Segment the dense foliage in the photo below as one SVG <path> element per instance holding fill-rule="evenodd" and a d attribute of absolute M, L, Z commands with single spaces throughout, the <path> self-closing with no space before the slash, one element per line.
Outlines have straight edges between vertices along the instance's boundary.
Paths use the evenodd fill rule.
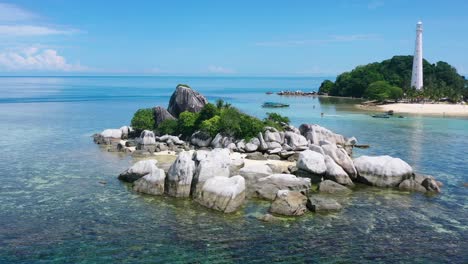
<path fill-rule="evenodd" d="M 383 101 L 389 99 L 397 100 L 401 98 L 403 95 L 403 91 L 401 88 L 394 86 L 390 85 L 388 82 L 384 81 L 378 81 L 371 83 L 365 91 L 363 96 L 369 99 Z"/>
<path fill-rule="evenodd" d="M 256 136 L 267 126 L 272 126 L 282 131 L 282 123 L 289 123 L 289 118 L 280 115 L 276 113 L 267 113 L 267 117 L 263 121 L 255 117 L 243 113 L 222 100 L 218 100 L 215 105 L 210 103 L 206 104 L 199 113 L 187 112 L 189 111 L 182 112 L 177 120 L 166 120 L 157 126 L 155 124 L 153 109 L 141 109 L 136 112 L 132 120 L 132 126 L 140 131 L 145 129 L 149 130 L 153 130 L 160 135 L 168 134 L 175 135 L 181 135 L 186 139 L 196 131 L 200 130 L 209 134 L 213 137 L 219 133 L 232 136 L 238 139 L 249 139 Z"/>
<path fill-rule="evenodd" d="M 334 83 L 328 80 L 324 81 L 320 87 L 319 92 L 328 93 L 335 96 L 358 97 L 366 97 L 366 91 L 371 84 L 380 81 L 385 81 L 391 86 L 395 86 L 401 88 L 408 98 L 425 97 L 437 100 L 446 97 L 454 101 L 459 101 L 462 96 L 468 98 L 468 81 L 462 76 L 457 73 L 456 69 L 447 63 L 440 61 L 435 64 L 431 64 L 427 61 L 423 59 L 424 79 L 423 94 L 417 92 L 411 85 L 411 74 L 412 70 L 413 56 L 395 56 L 391 59 L 356 67 L 350 72 L 346 72 L 339 75 Z"/>
<path fill-rule="evenodd" d="M 147 130 L 151 130 L 154 128 L 155 122 L 153 111 L 150 107 L 146 109 L 139 109 L 134 115 L 131 121 L 131 125 L 134 129 L 138 131 Z"/>

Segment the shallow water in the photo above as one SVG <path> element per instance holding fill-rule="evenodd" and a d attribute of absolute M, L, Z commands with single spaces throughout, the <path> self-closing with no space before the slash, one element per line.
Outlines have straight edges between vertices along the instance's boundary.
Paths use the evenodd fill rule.
<path fill-rule="evenodd" d="M 65 262 L 98 263 L 116 262 L 139 263 L 169 262 L 174 263 L 200 262 L 206 263 L 271 262 L 306 263 L 385 263 L 391 262 L 432 263 L 468 263 L 467 188 L 462 185 L 468 181 L 468 119 L 410 116 L 403 119 L 373 119 L 366 113 L 354 109 L 352 100 L 306 97 L 281 97 L 264 93 L 286 89 L 314 90 L 324 78 L 266 78 L 118 77 L 56 77 L 52 78 L 0 78 L 0 129 L 4 136 L 0 138 L 1 153 L 0 158 L 0 263 L 61 263 Z M 355 155 L 372 154 L 387 154 L 403 158 L 419 172 L 434 175 L 445 184 L 441 195 L 411 194 L 395 190 L 360 187 L 351 195 L 339 198 L 345 207 L 341 212 L 330 214 L 309 214 L 297 219 L 286 219 L 277 223 L 263 223 L 255 218 L 267 211 L 269 204 L 263 201 L 251 201 L 238 213 L 226 215 L 206 209 L 188 200 L 148 196 L 135 193 L 125 184 L 118 181 L 116 176 L 133 162 L 131 157 L 107 152 L 94 145 L 90 136 L 104 128 L 119 127 L 128 123 L 136 109 L 158 105 L 166 106 L 169 98 L 177 83 L 187 83 L 213 100 L 222 98 L 248 113 L 263 117 L 268 110 L 259 106 L 266 101 L 291 103 L 291 108 L 274 110 L 290 117 L 294 124 L 318 123 L 346 136 L 356 136 L 362 144 L 372 144 L 370 149 L 356 151 Z"/>

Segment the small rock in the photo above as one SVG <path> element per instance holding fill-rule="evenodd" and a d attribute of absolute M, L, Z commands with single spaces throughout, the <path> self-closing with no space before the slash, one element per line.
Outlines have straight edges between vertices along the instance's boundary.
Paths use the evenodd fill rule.
<path fill-rule="evenodd" d="M 272 213 L 289 216 L 299 216 L 303 215 L 306 211 L 306 207 L 307 197 L 297 191 L 279 190 L 276 195 L 275 199 L 271 205 L 269 211 Z"/>
<path fill-rule="evenodd" d="M 342 206 L 336 201 L 334 199 L 322 197 L 312 196 L 308 198 L 307 203 L 307 208 L 312 211 L 314 212 L 333 211 L 337 211 L 342 209 Z"/>
<path fill-rule="evenodd" d="M 324 193 L 332 193 L 330 194 L 337 193 L 350 193 L 352 192 L 351 189 L 350 189 L 335 182 L 330 180 L 325 180 L 321 182 L 320 181 L 318 188 L 319 192 Z"/>

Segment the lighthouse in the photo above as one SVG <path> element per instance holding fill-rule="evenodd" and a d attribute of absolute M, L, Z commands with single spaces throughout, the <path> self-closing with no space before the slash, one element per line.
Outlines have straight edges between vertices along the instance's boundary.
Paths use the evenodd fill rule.
<path fill-rule="evenodd" d="M 417 23 L 416 30 L 416 34 L 415 51 L 413 61 L 412 75 L 411 82 L 411 87 L 413 87 L 417 90 L 422 90 L 423 86 L 423 62 L 422 39 L 422 33 L 423 29 L 421 20 Z"/>

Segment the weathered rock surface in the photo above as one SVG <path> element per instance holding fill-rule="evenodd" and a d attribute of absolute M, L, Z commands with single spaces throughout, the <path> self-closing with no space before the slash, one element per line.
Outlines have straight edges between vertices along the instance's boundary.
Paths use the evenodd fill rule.
<path fill-rule="evenodd" d="M 408 179 L 412 176 L 413 172 L 412 168 L 407 163 L 400 159 L 387 156 L 362 156 L 355 159 L 354 164 L 358 172 L 358 179 L 359 181 L 369 185 L 381 187 L 397 187 L 403 180 Z"/>
<path fill-rule="evenodd" d="M 324 197 L 314 196 L 310 196 L 307 201 L 307 208 L 312 211 L 316 212 L 337 211 L 342 209 L 342 207 L 338 202 L 333 199 Z"/>
<path fill-rule="evenodd" d="M 327 178 L 336 182 L 343 185 L 347 185 L 352 186 L 354 185 L 352 181 L 348 175 L 343 169 L 343 168 L 338 165 L 332 158 L 327 155 L 326 157 L 325 155 L 326 174 L 326 178 Z"/>
<path fill-rule="evenodd" d="M 437 192 L 437 193 L 441 192 L 439 184 L 431 177 L 427 177 L 421 184 L 427 191 L 432 192 Z"/>
<path fill-rule="evenodd" d="M 259 179 L 255 185 L 255 193 L 258 197 L 270 200 L 274 200 L 279 189 L 280 190 L 292 190 L 301 192 L 307 194 L 311 186 L 311 181 L 307 178 L 299 178 L 293 175 L 289 174 L 272 174 L 272 175 Z"/>
<path fill-rule="evenodd" d="M 275 198 L 271 205 L 269 211 L 272 213 L 289 216 L 300 216 L 304 214 L 307 210 L 306 205 L 307 197 L 297 191 L 279 190 L 277 193 Z"/>
<path fill-rule="evenodd" d="M 192 154 L 189 152 L 181 152 L 177 157 L 175 161 L 169 169 L 167 176 L 167 191 L 168 195 L 175 197 L 189 197 L 190 195 L 192 181 L 196 170 L 195 163 L 192 159 Z"/>
<path fill-rule="evenodd" d="M 401 190 L 409 191 L 413 191 L 425 193 L 427 191 L 425 187 L 424 187 L 419 183 L 413 179 L 407 179 L 403 181 L 397 187 Z"/>
<path fill-rule="evenodd" d="M 204 96 L 189 87 L 182 85 L 178 85 L 175 92 L 172 95 L 169 102 L 168 111 L 172 116 L 177 117 L 179 116 L 179 114 L 185 111 L 194 112 L 199 112 L 208 102 Z"/>
<path fill-rule="evenodd" d="M 333 181 L 329 180 L 325 180 L 321 182 L 320 182 L 318 186 L 318 188 L 319 192 L 324 193 L 328 193 L 333 194 L 338 193 L 342 193 L 344 194 L 353 192 L 348 188 Z"/>
<path fill-rule="evenodd" d="M 262 164 L 253 164 L 244 167 L 240 169 L 239 173 L 245 180 L 247 192 L 248 197 L 252 196 L 255 190 L 255 185 L 258 181 L 260 179 L 268 176 L 274 173 L 273 172 L 269 165 Z"/>
<path fill-rule="evenodd" d="M 296 167 L 300 169 L 311 173 L 314 174 L 320 175 L 325 173 L 327 169 L 327 167 L 325 163 L 324 156 L 320 153 L 309 150 L 305 150 L 299 154 L 299 156 Z"/>
<path fill-rule="evenodd" d="M 134 182 L 133 189 L 134 191 L 153 195 L 162 195 L 164 194 L 165 182 L 165 177 L 166 177 L 165 173 L 163 169 L 156 168 L 148 174 L 140 178 Z"/>
<path fill-rule="evenodd" d="M 347 151 L 340 147 L 338 147 L 334 144 L 325 144 L 321 146 L 324 151 L 326 155 L 330 156 L 339 166 L 341 166 L 351 179 L 356 179 L 357 175 L 357 171 L 354 164 L 352 159 L 348 156 Z"/>
<path fill-rule="evenodd" d="M 290 146 L 293 150 L 303 150 L 308 148 L 308 143 L 307 139 L 303 136 L 290 131 L 286 131 L 288 132 L 285 132 L 285 143 Z"/>
<path fill-rule="evenodd" d="M 231 161 L 228 149 L 223 149 L 217 148 L 207 153 L 206 157 L 200 161 L 197 167 L 195 177 L 195 186 L 191 187 L 196 189 L 193 193 L 195 197 L 198 195 L 204 184 L 209 178 L 216 177 L 230 177 L 230 167 Z"/>
<path fill-rule="evenodd" d="M 155 123 L 156 127 L 157 126 L 166 120 L 175 120 L 175 117 L 171 114 L 168 112 L 166 108 L 159 106 L 157 106 L 153 108 L 153 112 Z"/>
<path fill-rule="evenodd" d="M 132 183 L 145 175 L 149 174 L 153 172 L 157 172 L 159 170 L 157 166 L 157 160 L 151 159 L 153 160 L 144 160 L 136 162 L 135 164 L 123 172 L 119 175 L 118 179 L 123 181 Z"/>
<path fill-rule="evenodd" d="M 252 152 L 254 153 L 250 153 L 244 158 L 248 159 L 255 160 L 267 160 L 267 158 L 260 152 Z"/>
<path fill-rule="evenodd" d="M 326 140 L 334 144 L 344 144 L 345 140 L 343 136 L 335 133 L 325 128 L 315 124 L 302 124 L 299 128 L 300 133 L 309 141 L 313 144 L 319 145 L 319 141 Z"/>
<path fill-rule="evenodd" d="M 325 153 L 321 146 L 312 144 L 312 145 L 309 146 L 309 149 L 312 151 L 314 151 L 323 155 L 325 155 Z"/>
<path fill-rule="evenodd" d="M 185 142 L 177 137 L 178 136 L 168 135 L 167 134 L 155 139 L 159 140 L 158 141 L 167 143 L 168 144 L 183 145 Z"/>
<path fill-rule="evenodd" d="M 199 195 L 196 199 L 197 202 L 202 205 L 209 208 L 227 213 L 233 212 L 240 208 L 244 202 L 245 198 L 245 182 L 242 176 L 237 175 L 229 178 L 225 177 L 218 176 L 210 178 L 206 181 L 201 190 Z"/>
<path fill-rule="evenodd" d="M 198 132 L 193 133 L 191 137 L 190 142 L 194 145 L 200 147 L 206 147 L 210 146 L 211 142 L 212 142 L 212 138 L 208 133 L 200 131 L 196 131 Z"/>
<path fill-rule="evenodd" d="M 141 146 L 144 146 L 155 145 L 156 143 L 155 135 L 153 131 L 147 130 L 145 130 L 141 132 L 140 136 L 137 141 L 138 142 L 137 149 L 141 149 Z"/>

